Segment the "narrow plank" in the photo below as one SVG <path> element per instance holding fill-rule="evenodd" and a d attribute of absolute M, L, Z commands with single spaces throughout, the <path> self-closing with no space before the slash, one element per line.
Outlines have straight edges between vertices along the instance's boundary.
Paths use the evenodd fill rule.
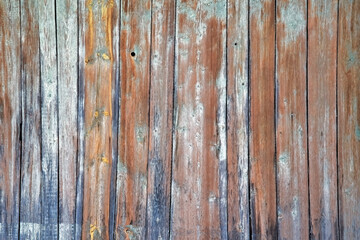
<path fill-rule="evenodd" d="M 79 45 L 80 53 L 85 53 L 85 59 L 79 59 L 84 64 L 81 68 L 82 72 L 78 74 L 84 78 L 84 133 L 84 160 L 83 207 L 82 239 L 110 239 L 109 232 L 109 224 L 111 177 L 113 160 L 112 157 L 112 148 L 114 139 L 112 136 L 113 129 L 112 124 L 113 115 L 112 111 L 113 97 L 113 88 L 115 79 L 114 68 L 116 57 L 113 51 L 114 38 L 113 28 L 116 23 L 116 19 L 118 8 L 117 2 L 111 0 L 107 1 L 97 1 L 87 0 L 80 9 L 84 11 L 79 14 L 85 17 L 85 21 L 81 21 L 80 29 L 81 35 L 86 39 L 80 39 Z"/>
<path fill-rule="evenodd" d="M 172 193 L 171 222 L 171 239 L 227 239 L 227 234 L 226 155 L 226 61 L 226 0 L 211 1 L 179 0 L 177 4 L 176 23 L 176 55 L 175 76 L 176 84 L 174 136 Z"/>
<path fill-rule="evenodd" d="M 341 239 L 360 239 L 360 177 L 359 173 L 360 169 L 360 113 L 358 112 L 360 104 L 360 1 L 344 0 L 346 1 L 340 1 L 339 10 L 338 62 L 338 148 L 339 178 L 339 207 L 340 235 Z"/>
<path fill-rule="evenodd" d="M 77 144 L 78 138 L 77 119 L 78 79 L 78 30 L 77 1 L 63 0 L 58 0 L 56 3 L 56 28 L 58 63 L 58 90 L 59 138 L 59 174 L 59 239 L 69 240 L 74 238 L 75 228 L 76 180 L 77 158 Z"/>
<path fill-rule="evenodd" d="M 277 0 L 276 51 L 276 135 L 277 157 L 277 187 L 278 204 L 277 208 L 278 224 L 278 235 L 280 239 L 309 239 L 308 192 L 307 139 L 306 107 L 306 65 L 307 57 L 306 38 L 307 14 L 306 0 Z"/>
<path fill-rule="evenodd" d="M 41 223 L 41 215 L 42 211 L 41 204 L 41 117 L 40 103 L 41 105 L 40 86 L 40 46 L 38 12 L 38 1 L 34 0 L 21 0 L 21 10 L 22 66 L 22 135 L 22 149 L 21 172 L 21 187 L 20 210 L 20 239 L 40 239 Z"/>
<path fill-rule="evenodd" d="M 40 61 L 40 71 L 41 111 L 41 198 L 41 205 L 42 209 L 41 216 L 41 239 L 57 239 L 58 235 L 58 131 L 57 78 L 56 28 L 55 9 L 55 1 L 40 1 L 38 7 L 39 15 Z"/>
<path fill-rule="evenodd" d="M 227 103 L 227 128 L 228 186 L 228 233 L 230 239 L 250 239 L 249 198 L 249 180 L 248 175 L 249 171 L 248 146 L 248 133 L 249 125 L 248 118 L 249 102 L 248 87 L 249 89 L 248 61 L 249 47 L 248 49 L 249 38 L 248 34 L 249 16 L 248 17 L 249 3 L 247 0 L 229 0 L 228 5 L 227 61 L 228 69 L 228 83 L 227 92 L 228 96 Z"/>
<path fill-rule="evenodd" d="M 250 97 L 251 101 L 250 108 L 250 191 L 250 209 L 252 236 L 253 239 L 277 239 L 276 198 L 276 192 L 275 151 L 275 129 L 274 122 L 275 118 L 274 109 L 274 80 L 275 60 L 274 56 L 275 52 L 275 1 L 265 0 L 250 0 L 250 74 Z"/>
<path fill-rule="evenodd" d="M 151 0 L 145 0 L 137 1 L 123 0 L 121 2 L 120 47 L 120 62 L 121 72 L 120 106 L 119 135 L 118 146 L 119 156 L 117 168 L 117 196 L 116 233 L 117 239 L 124 239 L 129 238 L 140 239 L 144 238 L 146 233 L 147 175 L 148 142 L 149 100 L 150 73 L 151 17 Z"/>
<path fill-rule="evenodd" d="M 21 139 L 21 71 L 21 58 L 20 51 L 21 47 L 20 30 L 20 10 L 18 1 L 11 1 L 9 0 L 0 2 L 0 239 L 18 239 L 19 213 L 19 191 L 20 177 Z"/>
<path fill-rule="evenodd" d="M 311 238 L 320 239 L 338 239 L 337 198 L 337 173 L 336 150 L 336 62 L 337 28 L 337 0 L 331 0 L 321 1 L 309 0 L 308 5 L 308 78 L 308 105 L 309 159 L 310 213 L 311 227 L 310 225 Z"/>
<path fill-rule="evenodd" d="M 172 143 L 172 120 L 173 94 L 174 62 L 174 45 L 175 23 L 175 1 L 156 0 L 152 2 L 152 11 L 151 64 L 150 114 L 148 178 L 147 223 L 147 238 L 152 239 L 169 239 L 170 195 L 171 171 Z"/>

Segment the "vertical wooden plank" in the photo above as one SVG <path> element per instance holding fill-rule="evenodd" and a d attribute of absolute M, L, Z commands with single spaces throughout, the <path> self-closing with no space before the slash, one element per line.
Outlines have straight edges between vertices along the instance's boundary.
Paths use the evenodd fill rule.
<path fill-rule="evenodd" d="M 173 94 L 174 62 L 174 45 L 175 23 L 175 1 L 156 0 L 152 2 L 152 6 L 151 69 L 150 109 L 149 149 L 148 176 L 147 226 L 147 238 L 152 239 L 169 239 L 170 195 L 171 171 L 172 144 Z"/>
<path fill-rule="evenodd" d="M 229 0 L 228 5 L 227 61 L 228 67 L 228 84 L 227 91 L 228 95 L 227 104 L 227 122 L 228 128 L 227 132 L 228 180 L 228 230 L 230 239 L 250 239 L 249 196 L 249 183 L 248 172 L 249 174 L 248 157 L 248 123 L 249 98 L 248 91 L 249 86 L 248 71 L 249 38 L 248 33 L 249 17 L 248 13 L 249 7 L 248 0 Z"/>
<path fill-rule="evenodd" d="M 337 202 L 337 173 L 336 150 L 336 62 L 337 28 L 337 0 L 332 0 L 320 1 L 310 0 L 308 8 L 308 100 L 309 106 L 308 110 L 309 144 L 309 170 L 310 198 L 311 238 L 320 239 L 337 239 L 338 235 Z"/>
<path fill-rule="evenodd" d="M 275 51 L 275 1 L 265 0 L 250 0 L 250 71 L 251 75 L 250 82 L 250 147 L 250 206 L 252 238 L 257 239 L 277 239 L 277 234 L 276 204 L 275 141 L 274 89 Z"/>
<path fill-rule="evenodd" d="M 10 0 L 0 2 L 0 239 L 18 239 L 19 213 L 19 192 L 20 176 L 21 138 L 21 78 L 20 73 L 21 61 L 20 48 L 21 50 L 20 29 L 20 10 L 18 1 L 11 1 Z"/>
<path fill-rule="evenodd" d="M 122 0 L 121 3 L 120 47 L 120 60 L 121 74 L 120 78 L 121 84 L 120 95 L 120 119 L 118 147 L 119 155 L 117 170 L 117 204 L 116 227 L 116 238 L 121 239 L 130 238 L 141 239 L 145 237 L 146 215 L 147 177 L 148 137 L 149 104 L 150 62 L 150 57 L 151 11 L 151 0 L 146 0 L 136 1 Z"/>
<path fill-rule="evenodd" d="M 277 0 L 276 52 L 276 135 L 277 157 L 277 184 L 278 204 L 277 208 L 278 224 L 278 235 L 280 239 L 309 239 L 308 194 L 307 139 L 306 110 L 306 63 L 307 59 L 306 38 L 306 0 Z"/>
<path fill-rule="evenodd" d="M 56 19 L 58 63 L 58 88 L 59 140 L 59 205 L 59 239 L 69 240 L 74 239 L 75 229 L 75 211 L 76 189 L 77 150 L 78 133 L 77 128 L 77 113 L 78 83 L 78 72 L 77 68 L 78 62 L 78 36 L 77 1 L 63 0 L 56 0 Z"/>
<path fill-rule="evenodd" d="M 343 0 L 345 1 L 340 1 L 339 10 L 338 62 L 338 145 L 339 181 L 339 208 L 340 233 L 341 239 L 360 239 L 360 173 L 360 113 L 358 112 L 360 104 L 360 1 Z"/>
<path fill-rule="evenodd" d="M 175 124 L 172 191 L 171 228 L 171 239 L 227 239 L 226 180 L 226 91 L 227 84 L 226 75 L 226 0 L 208 1 L 188 1 L 178 0 L 177 4 L 176 23 L 176 62 L 175 69 L 176 73 Z"/>
<path fill-rule="evenodd" d="M 42 209 L 41 216 L 41 239 L 57 239 L 58 235 L 58 121 L 57 70 L 56 34 L 55 1 L 40 1 L 38 6 L 39 16 L 40 60 L 40 71 L 41 111 L 41 205 Z"/>
<path fill-rule="evenodd" d="M 38 8 L 38 1 L 34 0 L 21 0 L 21 19 L 22 57 L 22 150 L 21 173 L 20 223 L 20 239 L 40 239 L 41 221 L 41 174 L 41 140 L 40 89 L 40 56 L 39 52 L 40 48 L 39 33 Z"/>
<path fill-rule="evenodd" d="M 83 5 L 80 9 L 84 11 L 79 14 L 85 17 L 85 21 L 81 21 L 80 30 L 85 39 L 80 39 L 80 53 L 85 53 L 85 59 L 80 58 L 81 64 L 85 64 L 80 68 L 84 72 L 79 73 L 84 79 L 84 135 L 84 177 L 82 239 L 109 239 L 109 224 L 111 177 L 113 160 L 112 157 L 112 149 L 114 138 L 112 137 L 113 101 L 113 92 L 114 82 L 116 78 L 114 69 L 116 58 L 114 51 L 114 32 L 113 32 L 117 17 L 118 3 L 112 0 L 104 0 L 98 1 L 88 0 L 84 2 L 79 3 Z"/>

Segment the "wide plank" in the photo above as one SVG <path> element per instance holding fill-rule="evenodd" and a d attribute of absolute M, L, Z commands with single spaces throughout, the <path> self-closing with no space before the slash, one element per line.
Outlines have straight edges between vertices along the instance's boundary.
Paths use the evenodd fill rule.
<path fill-rule="evenodd" d="M 338 149 L 339 197 L 339 207 L 340 239 L 360 239 L 360 147 L 360 114 L 359 110 L 360 104 L 360 1 L 342 0 L 339 6 L 339 17 L 338 56 L 338 78 L 337 82 L 338 106 Z"/>
<path fill-rule="evenodd" d="M 143 239 L 146 233 L 147 193 L 147 175 L 149 135 L 149 98 L 150 76 L 150 57 L 151 35 L 151 0 L 134 1 L 128 0 L 122 0 L 120 12 L 121 18 L 120 25 L 120 111 L 118 148 L 119 156 L 117 166 L 117 193 L 115 229 L 115 235 L 117 239 L 125 239 L 130 238 L 139 239 Z"/>
<path fill-rule="evenodd" d="M 227 159 L 228 165 L 227 169 L 228 175 L 228 196 L 227 200 L 228 210 L 228 233 L 229 239 L 250 239 L 249 196 L 249 160 L 248 156 L 249 152 L 249 93 L 249 21 L 249 4 L 247 0 L 229 0 L 228 5 L 227 55 L 227 71 L 228 75 L 227 98 Z"/>
<path fill-rule="evenodd" d="M 148 169 L 147 218 L 147 239 L 169 239 L 170 197 L 171 171 L 172 147 L 172 141 L 173 101 L 174 57 L 175 11 L 175 1 L 155 0 L 152 4 L 151 62 L 151 78 L 150 101 L 149 146 Z"/>
<path fill-rule="evenodd" d="M 176 18 L 176 50 L 175 75 L 174 130 L 172 174 L 171 213 L 171 239 L 227 239 L 227 214 L 226 149 L 226 32 L 226 0 L 210 1 L 178 0 Z"/>
<path fill-rule="evenodd" d="M 0 239 L 18 239 L 19 223 L 19 198 L 20 170 L 21 148 L 21 65 L 20 12 L 19 1 L 8 0 L 0 2 Z"/>
<path fill-rule="evenodd" d="M 276 8 L 277 15 L 276 36 L 276 141 L 277 163 L 277 194 L 278 198 L 277 203 L 278 235 L 280 239 L 309 239 L 308 182 L 307 141 L 307 118 L 306 86 L 307 81 L 306 76 L 307 46 L 306 41 L 307 17 L 307 8 L 305 0 L 278 0 Z"/>
<path fill-rule="evenodd" d="M 275 1 L 267 0 L 250 0 L 250 87 L 250 141 L 249 145 L 250 151 L 250 210 L 252 239 L 277 239 L 276 189 L 275 130 L 275 91 L 274 93 L 275 84 Z"/>

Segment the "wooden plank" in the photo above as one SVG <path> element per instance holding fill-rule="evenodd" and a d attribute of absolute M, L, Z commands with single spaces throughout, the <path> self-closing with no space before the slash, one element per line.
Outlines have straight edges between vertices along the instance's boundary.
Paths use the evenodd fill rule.
<path fill-rule="evenodd" d="M 58 63 L 58 90 L 59 138 L 59 184 L 59 239 L 74 239 L 75 229 L 75 215 L 77 156 L 77 143 L 78 139 L 77 122 L 78 76 L 78 30 L 77 1 L 63 0 L 58 0 L 56 3 L 56 27 Z"/>
<path fill-rule="evenodd" d="M 19 213 L 19 196 L 21 145 L 21 74 L 20 70 L 21 64 L 20 52 L 21 50 L 20 27 L 20 10 L 18 1 L 11 1 L 9 0 L 0 2 L 0 239 L 18 239 Z"/>
<path fill-rule="evenodd" d="M 79 9 L 85 12 L 80 12 L 80 17 L 83 18 L 80 22 L 80 36 L 86 39 L 81 38 L 79 44 L 79 54 L 85 53 L 85 60 L 81 54 L 79 59 L 80 69 L 79 76 L 84 78 L 83 98 L 84 102 L 84 129 L 80 132 L 85 135 L 80 139 L 84 141 L 84 146 L 83 172 L 84 176 L 83 189 L 83 202 L 82 239 L 109 239 L 110 207 L 110 196 L 112 167 L 113 163 L 112 152 L 113 142 L 117 138 L 112 136 L 113 130 L 113 103 L 114 87 L 116 79 L 115 73 L 116 59 L 116 53 L 114 53 L 114 27 L 117 23 L 117 19 L 118 3 L 111 0 L 96 1 L 88 0 L 80 5 Z M 78 230 L 76 235 L 79 236 Z"/>
<path fill-rule="evenodd" d="M 38 12 L 38 2 L 34 0 L 28 1 L 21 1 L 21 14 L 22 62 L 22 149 L 21 172 L 20 224 L 20 239 L 40 239 L 41 223 L 41 154 L 41 139 L 40 82 L 40 56 L 39 52 L 40 48 Z"/>
<path fill-rule="evenodd" d="M 171 221 L 171 239 L 227 239 L 227 213 L 226 204 L 227 200 L 226 169 L 226 76 L 226 0 L 208 1 L 188 1 L 178 0 L 177 4 L 176 23 L 176 52 L 175 81 L 176 91 L 174 107 L 175 122 L 173 167 Z"/>
<path fill-rule="evenodd" d="M 280 239 L 309 239 L 308 195 L 307 137 L 306 108 L 306 67 L 307 55 L 306 36 L 307 16 L 306 12 L 307 8 L 305 0 L 278 0 L 276 8 L 277 15 L 276 40 L 276 128 L 277 164 L 277 187 L 278 204 L 277 208 L 278 224 L 278 235 Z"/>
<path fill-rule="evenodd" d="M 228 4 L 227 63 L 228 67 L 227 108 L 227 128 L 228 186 L 228 233 L 230 239 L 250 239 L 249 196 L 249 180 L 248 176 L 249 170 L 248 161 L 249 163 L 248 155 L 249 151 L 248 144 L 249 139 L 248 134 L 249 124 L 248 120 L 249 100 L 248 90 L 249 86 L 248 61 L 249 47 L 249 38 L 248 33 L 249 17 L 248 15 L 249 5 L 247 0 L 230 0 Z"/>
<path fill-rule="evenodd" d="M 155 0 L 152 5 L 151 70 L 150 109 L 149 149 L 148 176 L 147 225 L 147 238 L 152 239 L 169 239 L 169 228 L 171 168 L 172 146 L 173 94 L 174 62 L 174 45 L 175 23 L 175 1 Z"/>
<path fill-rule="evenodd" d="M 331 0 L 321 1 L 309 0 L 308 5 L 308 78 L 308 107 L 309 168 L 310 202 L 311 238 L 320 239 L 338 239 L 337 178 L 336 145 L 336 62 L 337 28 L 337 0 Z"/>
<path fill-rule="evenodd" d="M 274 91 L 275 49 L 275 1 L 265 0 L 250 0 L 250 75 L 250 138 L 250 210 L 251 220 L 252 238 L 257 239 L 277 239 L 277 234 L 276 204 L 275 139 Z"/>
<path fill-rule="evenodd" d="M 339 207 L 340 235 L 341 239 L 360 239 L 360 177 L 359 173 L 360 169 L 360 113 L 358 112 L 360 104 L 360 1 L 344 0 L 346 1 L 340 1 L 339 10 L 338 63 L 338 151 L 339 175 Z"/>
<path fill-rule="evenodd" d="M 58 122 L 57 87 L 58 83 L 57 78 L 56 26 L 55 11 L 55 1 L 40 1 L 38 6 L 39 16 L 40 64 L 40 80 L 41 102 L 41 191 L 41 239 L 57 239 L 58 235 Z"/>
<path fill-rule="evenodd" d="M 116 227 L 116 237 L 119 239 L 131 238 L 140 239 L 144 238 L 146 233 L 146 217 L 147 175 L 149 107 L 150 64 L 151 4 L 151 0 L 142 0 L 137 2 L 126 0 L 121 0 L 121 7 L 120 44 L 122 47 L 120 50 L 121 82 L 120 97 L 120 119 L 118 148 L 119 154 L 117 169 L 117 202 Z"/>

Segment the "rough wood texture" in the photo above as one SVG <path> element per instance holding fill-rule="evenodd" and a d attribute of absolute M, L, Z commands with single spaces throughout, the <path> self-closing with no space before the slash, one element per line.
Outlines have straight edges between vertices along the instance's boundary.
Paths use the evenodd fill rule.
<path fill-rule="evenodd" d="M 226 201 L 226 102 L 226 1 L 221 0 L 215 1 L 188 1 L 178 0 L 177 5 L 176 26 L 176 63 L 175 70 L 176 94 L 174 106 L 175 116 L 174 129 L 175 127 L 173 162 L 171 225 L 171 239 L 214 239 L 227 238 Z"/>
<path fill-rule="evenodd" d="M 171 172 L 172 143 L 173 99 L 174 56 L 175 30 L 175 1 L 159 0 L 152 1 L 152 25 L 151 48 L 151 73 L 150 106 L 149 141 L 148 174 L 147 221 L 147 239 L 169 239 L 169 233 L 170 194 Z"/>
<path fill-rule="evenodd" d="M 117 208 L 115 225 L 116 237 L 120 239 L 132 238 L 137 239 L 144 238 L 146 231 L 147 175 L 148 155 L 149 107 L 150 68 L 151 4 L 150 0 L 133 1 L 127 0 L 121 0 L 121 18 L 120 27 L 121 31 L 120 46 L 120 79 L 121 83 L 120 92 L 120 107 L 119 136 L 118 145 L 119 157 L 117 165 Z"/>
<path fill-rule="evenodd" d="M 7 0 L 0 2 L 0 239 L 18 239 L 19 223 L 19 191 L 20 177 L 21 139 L 21 74 L 20 70 L 21 64 L 20 49 L 21 51 L 20 28 L 20 10 L 18 1 Z"/>
<path fill-rule="evenodd" d="M 339 207 L 340 235 L 341 239 L 360 239 L 360 173 L 360 115 L 359 111 L 360 101 L 360 1 L 355 1 L 347 0 L 345 1 L 340 1 L 339 10 L 339 26 L 338 49 L 338 138 L 339 189 Z"/>
<path fill-rule="evenodd" d="M 41 209 L 41 239 L 57 239 L 58 235 L 58 146 L 58 108 L 57 97 L 58 89 L 57 68 L 56 35 L 55 1 L 40 1 L 38 6 L 40 51 L 40 80 L 41 108 Z"/>
<path fill-rule="evenodd" d="M 40 52 L 38 10 L 38 1 L 34 0 L 23 0 L 21 3 L 21 31 L 22 45 L 21 49 L 22 63 L 21 69 L 22 89 L 22 138 L 21 179 L 20 216 L 20 239 L 40 239 L 41 223 L 41 169 L 41 115 L 40 106 L 41 102 L 40 93 Z"/>
<path fill-rule="evenodd" d="M 274 94 L 275 46 L 275 1 L 265 0 L 250 0 L 250 64 L 251 62 L 250 97 L 251 101 L 250 108 L 250 185 L 251 189 L 250 198 L 250 207 L 252 238 L 257 239 L 276 239 L 277 235 L 276 202 L 275 141 L 275 127 L 274 102 L 275 98 Z"/>
<path fill-rule="evenodd" d="M 307 144 L 306 101 L 306 59 L 307 55 L 306 50 L 306 0 L 277 0 L 276 56 L 276 124 L 277 168 L 277 205 L 278 235 L 280 239 L 309 239 L 308 188 Z"/>
<path fill-rule="evenodd" d="M 77 106 L 78 92 L 78 30 L 77 1 L 63 0 L 58 0 L 56 3 L 57 44 L 58 64 L 58 88 L 59 140 L 59 220 L 59 239 L 68 240 L 73 239 L 75 234 L 76 190 L 77 162 L 77 147 L 78 135 L 77 122 L 78 110 Z"/>
<path fill-rule="evenodd" d="M 336 72 L 337 16 L 337 1 L 333 0 L 320 1 L 310 0 L 308 3 L 308 90 L 308 115 L 309 163 L 310 219 L 311 223 L 310 230 L 312 239 L 338 239 L 337 181 L 336 140 Z"/>
<path fill-rule="evenodd" d="M 248 90 L 249 86 L 248 76 L 248 58 L 249 50 L 248 46 L 249 42 L 248 31 L 248 15 L 249 5 L 247 0 L 232 0 L 228 2 L 228 19 L 227 42 L 227 63 L 228 67 L 227 102 L 227 131 L 228 193 L 228 229 L 229 239 L 250 239 L 249 198 L 249 183 L 248 172 L 249 174 L 248 157 L 248 134 L 249 124 L 248 120 L 249 100 Z"/>
<path fill-rule="evenodd" d="M 118 6 L 116 2 L 111 0 L 96 1 L 88 0 L 84 3 L 86 8 L 80 8 L 85 10 L 85 21 L 80 23 L 82 23 L 80 31 L 84 31 L 84 38 L 80 43 L 85 49 L 85 55 L 83 71 L 84 81 L 84 109 L 85 113 L 84 118 L 84 151 L 84 177 L 82 239 L 109 239 L 109 224 L 111 177 L 113 161 L 117 160 L 112 158 L 113 136 L 112 138 L 113 94 L 114 82 L 116 78 L 115 73 L 114 66 L 116 58 L 114 54 L 113 38 L 113 29 L 117 22 L 117 17 Z"/>

